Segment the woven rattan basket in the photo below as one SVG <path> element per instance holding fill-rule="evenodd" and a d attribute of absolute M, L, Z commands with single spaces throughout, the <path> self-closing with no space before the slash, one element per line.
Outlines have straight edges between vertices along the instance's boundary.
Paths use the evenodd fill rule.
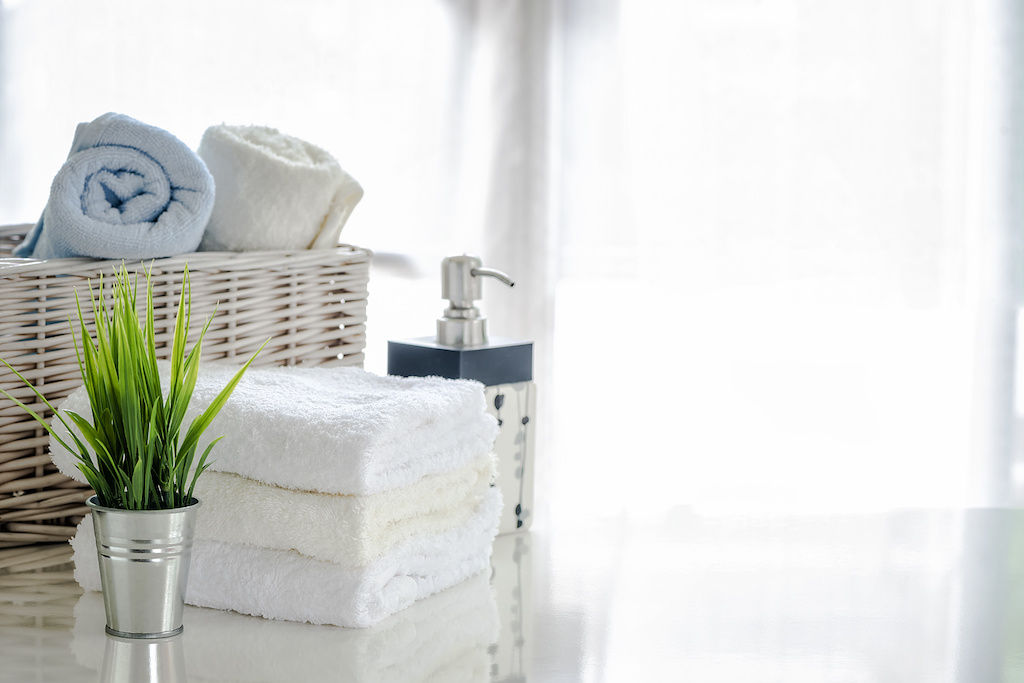
<path fill-rule="evenodd" d="M 349 246 L 332 249 L 289 252 L 200 252 L 145 262 L 151 268 L 158 337 L 158 355 L 167 356 L 183 268 L 189 266 L 192 295 L 192 340 L 217 305 L 217 314 L 205 338 L 202 356 L 204 360 L 247 358 L 266 338 L 273 338 L 257 359 L 255 365 L 362 365 L 365 342 L 366 304 L 370 251 Z M 11 251 L 31 226 L 0 226 L 0 355 L 33 382 L 51 402 L 60 400 L 81 384 L 68 321 L 75 311 L 75 287 L 86 293 L 88 279 L 110 274 L 120 262 L 88 259 L 41 260 L 10 258 Z M 14 404 L 0 396 L 0 549 L 68 539 L 87 509 L 83 503 L 92 491 L 59 473 L 49 460 L 47 433 Z M 3 367 L 0 384 L 46 418 L 51 415 L 19 380 Z M 137 270 L 138 264 L 128 263 L 129 270 Z"/>

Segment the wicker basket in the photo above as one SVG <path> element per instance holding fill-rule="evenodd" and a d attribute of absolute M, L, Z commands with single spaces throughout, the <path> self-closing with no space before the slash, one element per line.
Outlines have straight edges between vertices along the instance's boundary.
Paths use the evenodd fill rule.
<path fill-rule="evenodd" d="M 336 249 L 287 252 L 200 252 L 145 262 L 151 268 L 156 318 L 158 355 L 168 356 L 183 267 L 189 265 L 192 298 L 192 340 L 217 305 L 217 314 L 204 339 L 202 359 L 246 358 L 268 337 L 273 338 L 257 359 L 255 365 L 362 365 L 365 342 L 366 304 L 370 251 L 342 245 Z M 85 293 L 88 279 L 110 274 L 120 262 L 77 258 L 48 260 L 10 258 L 10 253 L 31 226 L 0 226 L 0 355 L 33 382 L 52 403 L 63 398 L 81 383 L 68 322 L 75 313 L 75 287 Z M 84 504 L 91 490 L 59 473 L 49 460 L 47 433 L 18 407 L 0 396 L 0 548 L 67 540 L 87 509 Z M 50 413 L 11 372 L 0 372 L 0 385 L 45 417 Z M 128 263 L 129 270 L 137 270 L 138 263 Z"/>

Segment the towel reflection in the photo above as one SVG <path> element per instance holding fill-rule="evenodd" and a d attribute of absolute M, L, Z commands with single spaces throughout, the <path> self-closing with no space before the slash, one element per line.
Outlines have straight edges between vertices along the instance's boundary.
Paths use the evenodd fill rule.
<path fill-rule="evenodd" d="M 248 682 L 339 681 L 450 682 L 487 680 L 490 666 L 488 648 L 498 637 L 498 614 L 486 572 L 422 601 L 368 629 L 350 629 L 269 620 L 221 611 L 186 606 L 184 634 L 162 641 L 131 641 L 104 636 L 105 617 L 101 593 L 86 592 L 75 605 L 72 650 L 79 663 L 102 673 L 100 680 L 106 683 L 158 681 L 243 681 Z"/>

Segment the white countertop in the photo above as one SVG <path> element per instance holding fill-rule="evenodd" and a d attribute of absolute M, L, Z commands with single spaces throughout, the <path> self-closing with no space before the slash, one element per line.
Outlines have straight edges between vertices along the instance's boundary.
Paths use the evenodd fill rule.
<path fill-rule="evenodd" d="M 978 683 L 1024 679 L 1024 582 L 1024 512 L 1003 510 L 913 511 L 880 514 L 771 517 L 709 516 L 681 512 L 655 523 L 606 522 L 585 527 L 550 528 L 497 539 L 491 579 L 502 633 L 496 643 L 450 643 L 450 660 L 421 672 L 414 665 L 445 636 L 420 612 L 415 620 L 398 615 L 367 631 L 282 623 L 188 607 L 184 635 L 158 645 L 107 639 L 98 595 L 82 596 L 67 570 L 26 580 L 25 574 L 0 576 L 0 681 L 85 681 L 129 679 L 111 677 L 118 666 L 142 664 L 159 681 L 191 680 L 294 681 L 299 674 L 306 680 L 401 680 L 586 681 L 951 681 Z M 189 624 L 198 638 L 210 623 L 229 624 L 190 642 Z M 274 643 L 273 667 L 259 664 Z M 451 604 L 439 600 L 423 609 L 449 609 Z"/>

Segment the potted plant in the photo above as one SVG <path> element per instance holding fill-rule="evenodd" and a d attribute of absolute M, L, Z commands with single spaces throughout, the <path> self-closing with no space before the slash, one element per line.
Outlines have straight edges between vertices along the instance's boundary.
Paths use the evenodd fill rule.
<path fill-rule="evenodd" d="M 0 391 L 46 428 L 55 441 L 75 455 L 77 466 L 96 493 L 87 502 L 92 512 L 107 621 L 107 632 L 117 636 L 141 638 L 163 637 L 180 633 L 196 510 L 201 503 L 192 496 L 197 479 L 209 466 L 208 458 L 217 438 L 196 458 L 199 440 L 263 346 L 243 365 L 212 402 L 182 433 L 183 422 L 199 373 L 202 342 L 213 316 L 208 320 L 193 347 L 185 353 L 191 313 L 191 290 L 187 266 L 183 273 L 171 347 L 167 394 L 163 392 L 158 362 L 150 272 L 145 273 L 146 297 L 144 317 L 137 314 L 138 273 L 133 280 L 123 264 L 116 272 L 109 301 L 101 278 L 97 289 L 88 288 L 94 321 L 91 335 L 76 294 L 77 326 L 69 320 L 80 372 L 89 397 L 92 419 L 67 411 L 78 433 L 36 388 L 3 358 L 0 362 L 17 375 L 68 429 L 73 445 L 64 441 L 42 417 L 7 391 Z"/>

